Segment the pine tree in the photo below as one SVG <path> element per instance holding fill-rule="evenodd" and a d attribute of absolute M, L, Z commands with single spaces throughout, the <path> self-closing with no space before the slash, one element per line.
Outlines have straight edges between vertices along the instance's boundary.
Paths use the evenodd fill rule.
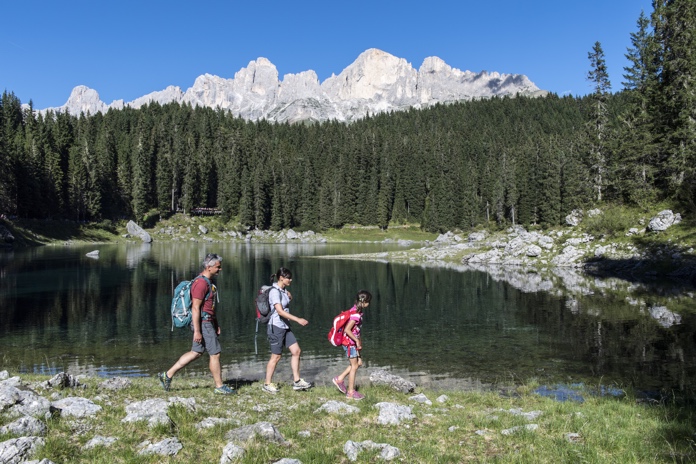
<path fill-rule="evenodd" d="M 632 47 L 628 48 L 626 57 L 632 65 L 624 68 L 625 72 L 623 84 L 626 90 L 627 108 L 619 116 L 615 166 L 616 171 L 616 187 L 620 196 L 624 201 L 642 206 L 648 204 L 656 198 L 654 179 L 656 155 L 655 137 L 651 113 L 649 109 L 650 93 L 656 91 L 658 76 L 654 58 L 658 48 L 653 35 L 649 29 L 650 21 L 642 11 L 636 25 L 639 31 L 630 34 Z"/>
<path fill-rule="evenodd" d="M 593 86 L 588 127 L 589 151 L 588 156 L 589 166 L 592 178 L 596 201 L 602 202 L 604 189 L 608 182 L 607 162 L 608 152 L 608 136 L 609 132 L 608 121 L 607 100 L 610 94 L 611 86 L 608 74 L 603 50 L 599 41 L 593 45 L 592 52 L 588 53 L 591 68 L 587 77 Z"/>
<path fill-rule="evenodd" d="M 663 96 L 664 112 L 668 131 L 666 135 L 669 173 L 672 186 L 681 200 L 693 210 L 696 210 L 696 36 L 694 24 L 696 24 L 696 3 L 692 0 L 671 0 L 664 3 L 664 22 L 659 25 L 660 31 L 658 35 L 663 41 L 663 69 L 660 90 Z"/>

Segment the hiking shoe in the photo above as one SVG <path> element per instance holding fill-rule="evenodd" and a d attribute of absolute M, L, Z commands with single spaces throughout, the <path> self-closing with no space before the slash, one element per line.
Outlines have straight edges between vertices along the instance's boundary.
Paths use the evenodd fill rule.
<path fill-rule="evenodd" d="M 236 390 L 232 389 L 226 385 L 223 385 L 223 386 L 215 388 L 214 391 L 215 394 L 220 394 L 225 395 L 236 394 L 237 392 Z"/>
<path fill-rule="evenodd" d="M 271 384 L 264 384 L 262 389 L 267 392 L 270 393 L 274 394 L 278 392 L 279 390 L 278 386 L 274 383 L 269 383 Z"/>
<path fill-rule="evenodd" d="M 338 389 L 341 393 L 346 394 L 347 392 L 346 387 L 343 381 L 339 381 L 337 376 L 332 379 L 333 384 L 338 388 Z"/>
<path fill-rule="evenodd" d="M 298 390 L 306 390 L 311 389 L 313 385 L 312 384 L 307 382 L 303 379 L 302 378 L 297 381 L 293 382 L 293 389 L 297 391 Z"/>
<path fill-rule="evenodd" d="M 162 386 L 165 391 L 169 391 L 170 389 L 172 379 L 168 377 L 166 371 L 159 374 L 158 375 L 159 380 Z"/>
<path fill-rule="evenodd" d="M 354 391 L 351 393 L 346 394 L 346 398 L 349 399 L 357 400 L 361 400 L 366 397 L 362 394 L 356 391 Z"/>

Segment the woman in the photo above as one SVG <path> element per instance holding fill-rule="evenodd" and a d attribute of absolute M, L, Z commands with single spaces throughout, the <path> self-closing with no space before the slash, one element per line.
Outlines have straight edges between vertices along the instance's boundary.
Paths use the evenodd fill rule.
<path fill-rule="evenodd" d="M 293 321 L 303 326 L 309 324 L 306 319 L 295 316 L 290 313 L 289 304 L 293 297 L 287 289 L 292 282 L 292 273 L 287 269 L 282 267 L 272 276 L 273 286 L 269 293 L 269 303 L 272 309 L 272 314 L 268 324 L 267 334 L 271 349 L 271 357 L 267 365 L 265 381 L 263 390 L 270 393 L 277 393 L 279 389 L 277 384 L 271 383 L 277 364 L 281 358 L 283 347 L 287 347 L 291 354 L 291 366 L 293 377 L 293 390 L 307 390 L 314 386 L 300 377 L 300 358 L 301 350 L 297 341 L 287 322 Z"/>

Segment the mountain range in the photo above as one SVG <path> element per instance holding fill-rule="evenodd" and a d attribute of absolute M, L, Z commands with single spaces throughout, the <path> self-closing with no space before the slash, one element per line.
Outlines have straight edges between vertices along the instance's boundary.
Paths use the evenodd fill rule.
<path fill-rule="evenodd" d="M 244 119 L 254 121 L 263 119 L 275 122 L 319 122 L 329 120 L 348 122 L 376 113 L 426 107 L 439 103 L 448 103 L 495 96 L 516 95 L 542 96 L 546 94 L 524 75 L 463 71 L 453 68 L 437 57 L 427 57 L 417 71 L 406 60 L 374 48 L 366 51 L 340 73 L 320 82 L 315 71 L 309 70 L 294 74 L 286 74 L 280 81 L 277 69 L 268 59 L 262 57 L 252 61 L 229 79 L 208 74 L 200 75 L 186 92 L 174 85 L 163 90 L 150 93 L 127 103 L 118 99 L 109 104 L 101 101 L 97 91 L 85 86 L 76 86 L 64 106 L 39 110 L 44 114 L 50 110 L 73 114 L 105 112 L 109 109 L 136 108 L 154 102 L 161 104 L 175 102 L 227 110 Z"/>

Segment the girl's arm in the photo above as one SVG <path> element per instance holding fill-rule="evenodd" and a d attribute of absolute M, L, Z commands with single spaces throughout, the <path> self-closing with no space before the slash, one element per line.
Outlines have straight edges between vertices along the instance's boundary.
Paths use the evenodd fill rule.
<path fill-rule="evenodd" d="M 355 342 L 357 351 L 362 349 L 362 347 L 360 339 L 353 334 L 352 330 L 355 325 L 355 321 L 351 319 L 352 320 L 349 320 L 344 329 L 344 335 L 346 336 Z"/>

